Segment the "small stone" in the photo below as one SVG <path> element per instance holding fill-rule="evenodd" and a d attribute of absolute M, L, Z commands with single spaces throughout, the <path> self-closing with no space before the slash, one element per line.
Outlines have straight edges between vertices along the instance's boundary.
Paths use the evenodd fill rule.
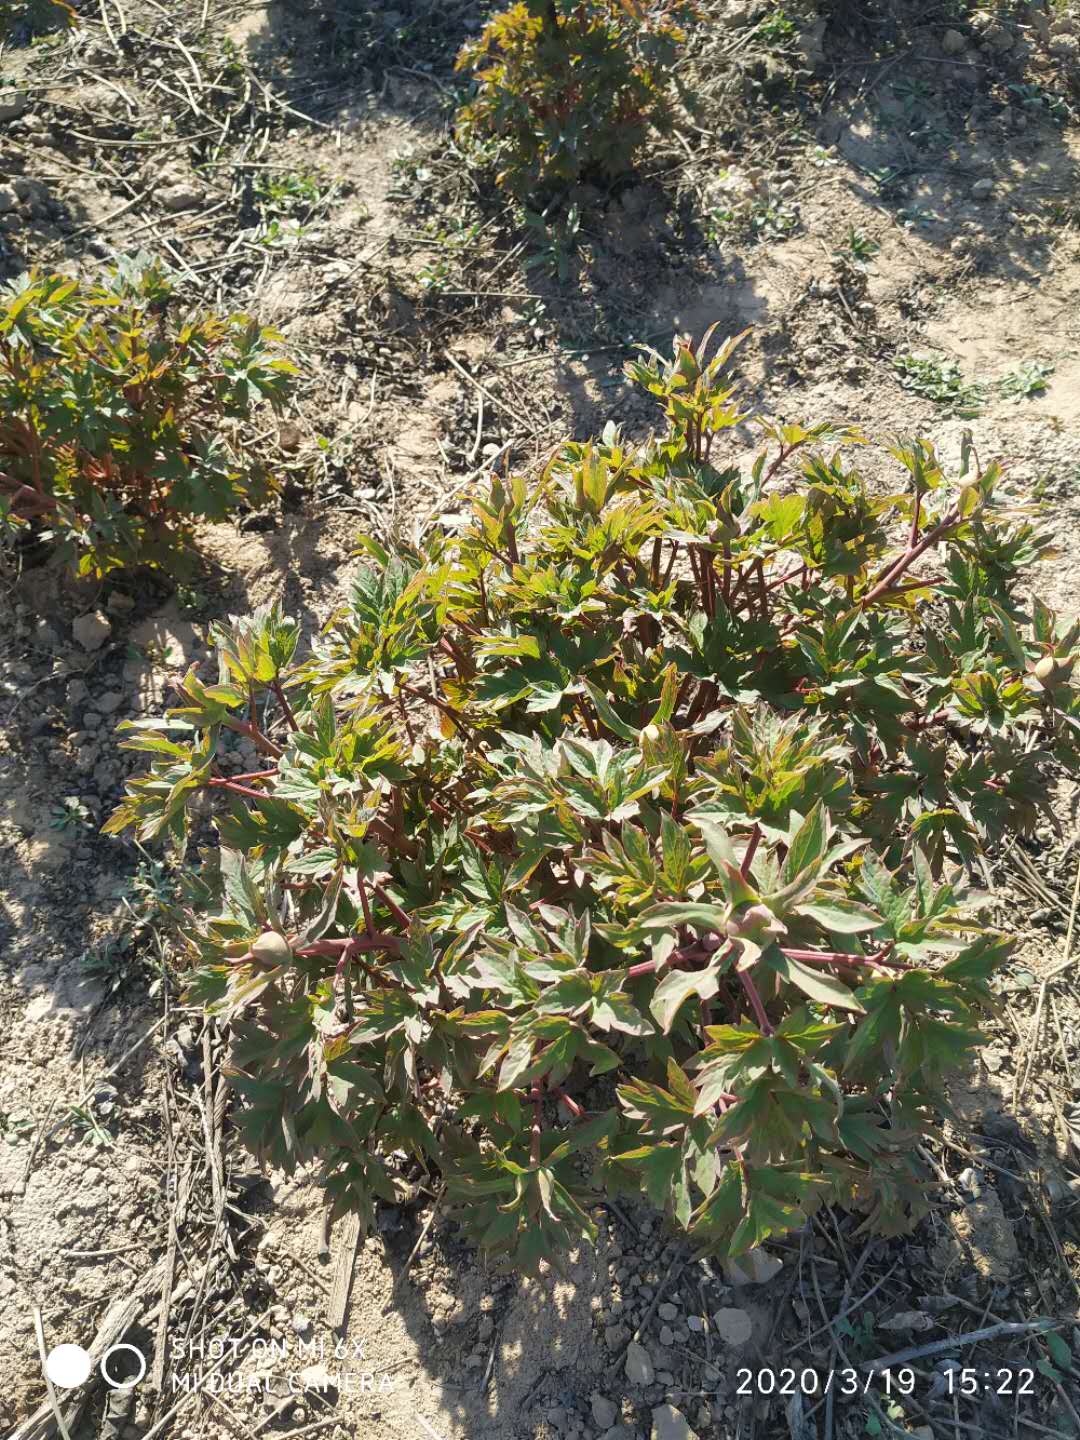
<path fill-rule="evenodd" d="M 113 591 L 109 596 L 106 604 L 106 608 L 110 614 L 121 616 L 129 614 L 133 611 L 135 603 L 132 598 L 119 591 Z"/>
<path fill-rule="evenodd" d="M 18 197 L 13 187 L 5 184 L 0 187 L 0 214 L 10 213 L 18 208 Z"/>
<path fill-rule="evenodd" d="M 190 184 L 182 182 L 167 186 L 157 192 L 157 200 L 166 210 L 173 213 L 195 208 L 203 203 L 203 192 Z"/>
<path fill-rule="evenodd" d="M 97 711 L 104 715 L 114 714 L 125 702 L 125 695 L 120 691 L 112 691 L 96 698 L 95 705 Z"/>
<path fill-rule="evenodd" d="M 660 1344 L 667 1349 L 675 1343 L 675 1337 L 674 1333 L 669 1326 L 665 1325 L 661 1327 L 659 1334 Z"/>
<path fill-rule="evenodd" d="M 686 1325 L 689 1331 L 695 1333 L 702 1333 L 706 1327 L 705 1321 L 702 1317 L 695 1315 L 689 1315 L 686 1320 Z"/>
<path fill-rule="evenodd" d="M 106 616 L 99 610 L 76 618 L 72 625 L 72 633 L 75 640 L 85 651 L 98 651 L 111 634 L 110 624 Z"/>
<path fill-rule="evenodd" d="M 669 1403 L 655 1408 L 652 1413 L 652 1440 L 696 1440 L 696 1437 L 683 1413 Z"/>
<path fill-rule="evenodd" d="M 726 1344 L 735 1347 L 743 1346 L 751 1337 L 753 1332 L 753 1321 L 748 1312 L 742 1309 L 726 1307 L 716 1311 L 713 1318 L 719 1338 Z"/>
<path fill-rule="evenodd" d="M 679 1317 L 679 1308 L 674 1304 L 668 1302 L 660 1305 L 658 1311 L 659 1317 L 663 1320 L 669 1322 L 675 1322 Z"/>
<path fill-rule="evenodd" d="M 0 121 L 6 121 L 18 118 L 26 109 L 29 103 L 27 94 L 23 91 L 13 90 L 0 92 Z"/>
<path fill-rule="evenodd" d="M 308 1332 L 311 1327 L 311 1321 L 309 1317 L 303 1314 L 296 1314 L 292 1320 L 292 1329 L 298 1335 L 302 1335 Z"/>
<path fill-rule="evenodd" d="M 615 1424 L 618 1413 L 616 1405 L 609 1399 L 598 1392 L 594 1392 L 590 1399 L 591 1410 L 594 1422 L 601 1430 L 606 1430 Z"/>
<path fill-rule="evenodd" d="M 931 1315 L 918 1311 L 905 1311 L 883 1320 L 877 1321 L 877 1328 L 888 1331 L 920 1332 L 932 1328 L 936 1323 Z"/>
<path fill-rule="evenodd" d="M 755 1248 L 742 1255 L 736 1260 L 724 1260 L 725 1279 L 731 1286 L 740 1286 L 750 1284 L 764 1284 L 776 1276 L 783 1267 L 783 1261 L 761 1248 Z"/>
<path fill-rule="evenodd" d="M 613 1353 L 619 1351 L 630 1337 L 630 1332 L 626 1326 L 620 1324 L 608 1325 L 605 1331 L 605 1342 L 609 1350 Z"/>
<path fill-rule="evenodd" d="M 971 187 L 971 193 L 972 197 L 978 200 L 983 200 L 988 198 L 993 194 L 994 188 L 994 180 L 988 177 L 984 177 L 975 181 Z"/>
<path fill-rule="evenodd" d="M 966 49 L 966 39 L 961 33 L 954 29 L 946 29 L 942 36 L 941 45 L 942 52 L 947 55 L 958 55 Z"/>
<path fill-rule="evenodd" d="M 647 1350 L 637 1342 L 631 1342 L 627 1350 L 625 1362 L 625 1371 L 627 1379 L 631 1384 L 643 1386 L 651 1384 L 655 1374 L 652 1360 Z"/>

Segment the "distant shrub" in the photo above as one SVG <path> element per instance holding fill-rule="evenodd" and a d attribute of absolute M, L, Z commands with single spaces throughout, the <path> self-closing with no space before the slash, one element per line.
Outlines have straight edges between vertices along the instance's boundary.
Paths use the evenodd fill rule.
<path fill-rule="evenodd" d="M 604 1195 L 643 1192 L 706 1249 L 736 1254 L 795 1227 L 826 1202 L 863 1212 L 871 1230 L 895 1233 L 926 1210 L 928 1179 L 918 1149 L 935 1131 L 947 1072 L 980 1044 L 977 1021 L 1010 941 L 985 929 L 963 874 L 985 844 L 1033 827 L 1046 806 L 1049 760 L 1076 762 L 1080 693 L 1071 680 L 1080 627 L 1019 596 L 1020 576 L 1049 543 L 1024 510 L 1001 499 L 1001 470 L 965 445 L 954 474 L 923 439 L 890 445 L 896 483 L 869 487 L 853 460 L 867 441 L 854 429 L 757 421 L 764 445 L 752 458 L 732 438 L 745 418 L 721 372 L 731 353 L 679 342 L 670 361 L 653 354 L 627 372 L 660 400 L 667 422 L 661 436 L 632 446 L 610 425 L 598 441 L 567 444 L 539 476 L 495 478 L 463 525 L 393 553 L 365 537 L 366 564 L 310 654 L 298 654 L 299 628 L 273 608 L 215 630 L 217 673 L 188 672 L 168 718 L 127 723 L 125 746 L 151 757 L 106 829 L 184 844 L 213 799 L 217 837 L 192 866 L 180 937 L 195 976 L 191 995 L 231 1022 L 239 1124 L 251 1149 L 276 1168 L 319 1162 L 335 1213 L 396 1198 L 403 1151 L 438 1170 L 475 1240 L 526 1269 L 595 1231 L 592 1208 Z M 230 731 L 256 744 L 258 767 L 237 775 Z"/>
<path fill-rule="evenodd" d="M 671 94 L 675 62 L 695 12 L 693 0 L 524 0 L 493 18 L 478 40 L 463 47 L 456 66 L 476 77 L 477 93 L 458 113 L 458 134 L 468 143 L 495 154 L 499 184 L 520 197 L 589 177 L 608 178 L 628 171 L 652 128 L 667 132 L 674 121 Z"/>
<path fill-rule="evenodd" d="M 295 368 L 277 352 L 280 336 L 244 316 L 201 315 L 176 323 L 169 319 L 170 286 L 156 267 L 142 259 L 120 266 L 104 284 L 87 284 L 63 275 L 28 274 L 0 291 L 0 522 L 9 530 L 29 524 L 57 540 L 83 574 L 100 576 L 117 567 L 144 564 L 174 571 L 185 567 L 185 545 L 195 518 L 222 519 L 240 502 L 263 499 L 273 486 L 262 465 L 245 453 L 237 438 L 237 423 L 249 417 L 258 398 L 282 406 Z"/>
<path fill-rule="evenodd" d="M 27 34 L 72 27 L 77 23 L 77 16 L 72 6 L 65 0 L 0 0 L 0 41 L 5 41 L 18 36 L 20 30 Z"/>

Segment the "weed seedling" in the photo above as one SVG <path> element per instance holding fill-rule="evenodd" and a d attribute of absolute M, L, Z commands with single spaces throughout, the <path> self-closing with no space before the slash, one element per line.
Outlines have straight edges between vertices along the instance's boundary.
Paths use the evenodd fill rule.
<path fill-rule="evenodd" d="M 91 828 L 93 821 L 92 813 L 87 805 L 74 796 L 68 796 L 57 802 L 51 807 L 49 826 L 52 830 L 63 831 Z"/>
<path fill-rule="evenodd" d="M 978 383 L 965 381 L 958 364 L 955 360 L 909 354 L 894 357 L 893 364 L 903 387 L 963 418 L 972 418 L 981 413 L 985 400 L 985 387 Z"/>
<path fill-rule="evenodd" d="M 1055 367 L 1053 363 L 1031 360 L 1023 362 L 1015 369 L 1007 373 L 998 383 L 999 390 L 1004 397 L 1018 400 L 1042 396 L 1047 392 L 1048 382 L 1054 373 Z"/>

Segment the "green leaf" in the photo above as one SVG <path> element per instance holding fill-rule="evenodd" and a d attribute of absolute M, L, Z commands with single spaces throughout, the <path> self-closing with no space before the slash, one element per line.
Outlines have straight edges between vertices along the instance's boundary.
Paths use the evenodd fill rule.
<path fill-rule="evenodd" d="M 825 929 L 836 934 L 855 934 L 880 927 L 881 917 L 868 908 L 854 901 L 843 899 L 818 900 L 805 902 L 800 906 L 800 912 L 815 920 Z"/>
<path fill-rule="evenodd" d="M 705 1000 L 711 999 L 719 990 L 719 973 L 715 970 L 693 971 L 674 970 L 667 974 L 658 986 L 650 1004 L 650 1009 L 665 1035 L 671 1031 L 680 1008 L 693 995 Z"/>
<path fill-rule="evenodd" d="M 856 1013 L 863 1013 L 864 1007 L 853 990 L 825 970 L 809 966 L 784 954 L 776 947 L 766 953 L 763 962 L 784 980 L 795 986 L 810 999 L 816 1002 Z"/>
<path fill-rule="evenodd" d="M 699 902 L 666 902 L 652 907 L 640 917 L 639 923 L 647 930 L 672 928 L 681 925 L 691 925 L 702 931 L 710 932 L 723 931 L 727 914 L 726 907 Z"/>

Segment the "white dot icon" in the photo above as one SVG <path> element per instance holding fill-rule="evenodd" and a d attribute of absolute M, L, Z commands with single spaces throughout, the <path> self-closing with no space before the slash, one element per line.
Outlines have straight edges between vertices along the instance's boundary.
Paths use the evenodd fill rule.
<path fill-rule="evenodd" d="M 63 1389 L 74 1389 L 85 1383 L 91 1373 L 92 1361 L 89 1352 L 81 1346 L 74 1344 L 62 1344 L 53 1348 L 46 1357 L 45 1368 L 48 1379 L 57 1387 Z"/>

